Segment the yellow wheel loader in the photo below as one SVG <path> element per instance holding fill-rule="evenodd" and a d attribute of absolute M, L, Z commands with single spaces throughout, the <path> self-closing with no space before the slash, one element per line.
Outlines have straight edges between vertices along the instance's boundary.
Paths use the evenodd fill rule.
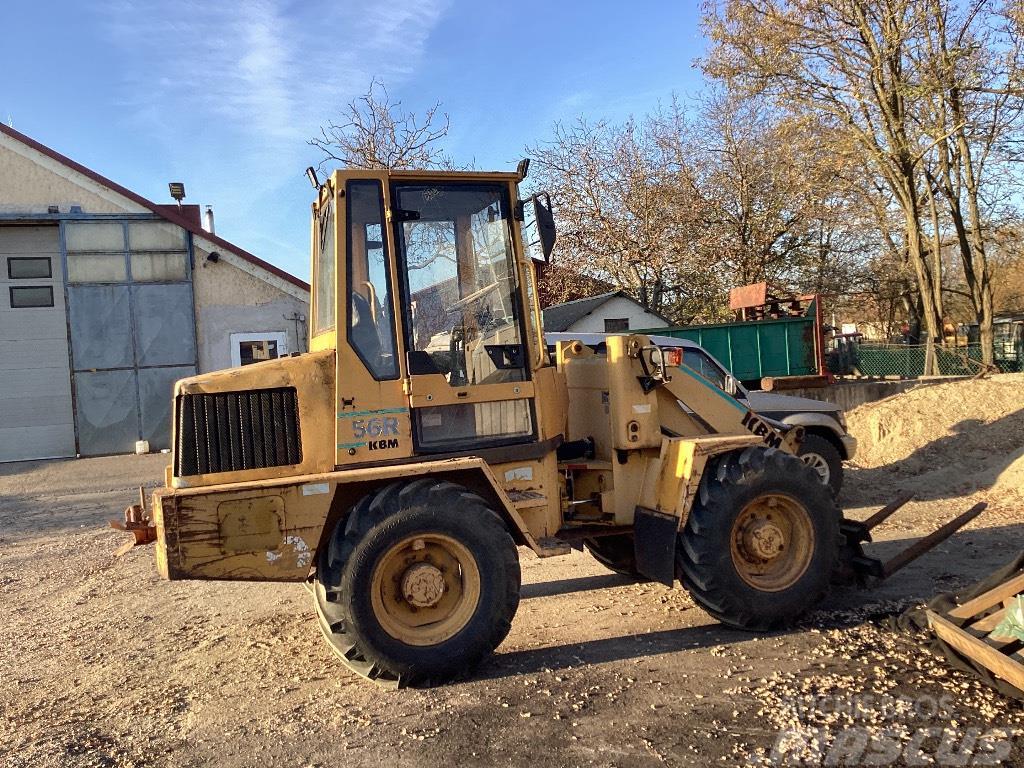
<path fill-rule="evenodd" d="M 312 303 L 309 353 L 179 380 L 175 387 L 172 462 L 150 505 L 130 507 L 124 527 L 142 544 L 155 538 L 158 569 L 165 578 L 308 582 L 323 635 L 346 666 L 369 678 L 403 684 L 438 682 L 468 673 L 506 637 L 517 609 L 521 582 L 517 546 L 548 558 L 585 546 L 609 568 L 670 585 L 679 580 L 711 615 L 732 626 L 761 631 L 791 621 L 818 602 L 837 573 L 881 568 L 859 550 L 868 533 L 842 518 L 835 501 L 812 469 L 795 457 L 802 430 L 767 421 L 681 362 L 679 349 L 660 348 L 642 335 L 609 336 L 600 346 L 562 340 L 551 353 L 544 343 L 530 248 L 549 255 L 555 236 L 549 200 L 542 195 L 520 200 L 519 173 L 346 170 L 320 183 L 312 210 Z"/>

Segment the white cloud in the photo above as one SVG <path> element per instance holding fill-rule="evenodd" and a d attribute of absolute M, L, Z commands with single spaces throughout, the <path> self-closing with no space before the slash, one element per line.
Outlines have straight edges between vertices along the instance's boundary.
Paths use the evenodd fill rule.
<path fill-rule="evenodd" d="M 95 6 L 102 34 L 112 47 L 118 70 L 112 74 L 118 107 L 161 152 L 149 174 L 178 173 L 198 195 L 189 194 L 197 202 L 214 202 L 218 208 L 218 232 L 258 251 L 257 245 L 295 243 L 262 255 L 303 273 L 308 226 L 303 219 L 308 208 L 309 187 L 295 187 L 306 164 L 317 161 L 317 153 L 304 143 L 318 132 L 321 124 L 338 115 L 347 102 L 366 91 L 373 76 L 396 88 L 413 75 L 424 54 L 427 40 L 450 0 L 245 0 L 237 3 L 224 0 L 108 0 Z M 282 221 L 281 205 L 288 208 L 287 224 Z"/>
<path fill-rule="evenodd" d="M 270 141 L 308 138 L 327 114 L 366 88 L 374 75 L 390 82 L 409 74 L 421 56 L 427 38 L 447 4 L 442 0 L 399 0 L 385 4 L 368 0 L 341 2 L 285 2 L 281 0 L 251 0 L 239 3 L 186 0 L 170 3 L 155 0 L 113 0 L 102 6 L 104 28 L 124 55 L 124 103 L 143 112 L 155 105 L 191 110 L 198 118 L 226 120 L 230 126 Z"/>

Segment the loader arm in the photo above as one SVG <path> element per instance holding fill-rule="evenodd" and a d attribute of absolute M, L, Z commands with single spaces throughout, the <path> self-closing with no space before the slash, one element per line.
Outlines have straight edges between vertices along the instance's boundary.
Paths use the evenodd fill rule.
<path fill-rule="evenodd" d="M 656 389 L 659 415 L 663 430 L 675 435 L 691 437 L 706 435 L 734 435 L 748 432 L 760 438 L 768 445 L 796 455 L 803 435 L 803 429 L 759 416 L 741 402 L 689 367 L 682 364 L 665 374 Z"/>

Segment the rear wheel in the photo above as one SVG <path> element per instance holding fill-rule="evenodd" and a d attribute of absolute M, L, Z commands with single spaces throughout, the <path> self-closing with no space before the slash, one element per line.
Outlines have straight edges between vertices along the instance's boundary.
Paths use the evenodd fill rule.
<path fill-rule="evenodd" d="M 618 534 L 584 539 L 584 544 L 592 556 L 600 563 L 613 572 L 638 579 L 646 579 L 636 569 L 636 563 L 634 545 L 634 538 L 632 534 Z"/>
<path fill-rule="evenodd" d="M 790 622 L 818 602 L 826 592 L 838 563 L 841 514 L 828 488 L 821 484 L 814 470 L 791 455 L 771 448 L 749 448 L 723 456 L 706 470 L 699 493 L 677 545 L 677 574 L 699 604 L 721 622 L 743 629 L 766 630 Z"/>
<path fill-rule="evenodd" d="M 516 547 L 501 518 L 480 497 L 457 485 L 428 478 L 389 485 L 364 498 L 338 528 L 320 556 L 314 593 L 319 624 L 332 649 L 351 669 L 368 678 L 408 685 L 439 682 L 467 674 L 506 637 L 519 602 L 520 572 Z"/>

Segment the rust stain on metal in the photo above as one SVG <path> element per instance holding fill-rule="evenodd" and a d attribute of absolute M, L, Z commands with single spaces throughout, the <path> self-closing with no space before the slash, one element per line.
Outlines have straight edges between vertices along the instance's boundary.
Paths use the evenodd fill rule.
<path fill-rule="evenodd" d="M 115 551 L 115 556 L 121 556 L 134 547 L 155 542 L 157 537 L 156 529 L 148 510 L 144 489 L 140 485 L 139 490 L 140 502 L 125 509 L 123 520 L 110 520 L 109 525 L 114 529 L 133 533 L 133 539 L 127 542 Z"/>

